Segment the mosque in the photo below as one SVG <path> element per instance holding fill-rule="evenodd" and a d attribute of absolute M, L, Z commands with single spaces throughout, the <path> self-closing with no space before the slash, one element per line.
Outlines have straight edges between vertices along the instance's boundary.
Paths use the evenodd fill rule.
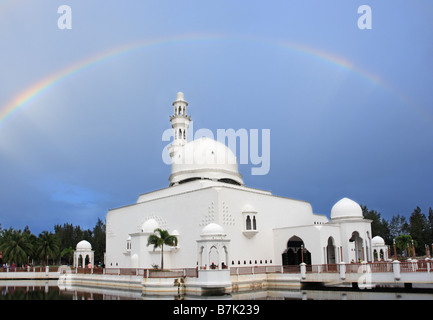
<path fill-rule="evenodd" d="M 309 264 L 328 264 L 357 261 L 373 261 L 374 242 L 371 238 L 371 220 L 364 219 L 360 205 L 347 198 L 343 198 L 332 207 L 329 220 L 326 215 L 314 214 L 310 203 L 274 195 L 270 192 L 245 186 L 238 169 L 237 159 L 231 150 L 223 144 L 212 139 L 204 137 L 188 142 L 187 132 L 191 119 L 187 114 L 188 103 L 184 99 L 184 94 L 179 92 L 173 104 L 174 113 L 170 118 L 174 134 L 173 143 L 168 147 L 172 163 L 169 187 L 140 195 L 136 203 L 109 210 L 106 217 L 106 249 L 105 264 L 107 268 L 151 268 L 161 263 L 161 249 L 147 246 L 148 237 L 157 227 L 167 231 L 178 238 L 177 247 L 163 246 L 164 268 L 212 268 L 223 269 L 233 267 L 275 265 L 298 265 L 302 262 Z"/>

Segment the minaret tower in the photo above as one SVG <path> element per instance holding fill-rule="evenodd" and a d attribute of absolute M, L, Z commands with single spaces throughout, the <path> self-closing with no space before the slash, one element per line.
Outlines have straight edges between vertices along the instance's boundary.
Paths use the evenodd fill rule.
<path fill-rule="evenodd" d="M 178 91 L 176 100 L 172 104 L 174 108 L 174 115 L 170 117 L 170 121 L 172 125 L 174 132 L 174 140 L 172 144 L 169 148 L 170 156 L 173 157 L 177 149 L 183 146 L 187 143 L 187 133 L 191 120 L 190 116 L 187 116 L 187 109 L 188 103 L 184 99 L 184 94 Z"/>

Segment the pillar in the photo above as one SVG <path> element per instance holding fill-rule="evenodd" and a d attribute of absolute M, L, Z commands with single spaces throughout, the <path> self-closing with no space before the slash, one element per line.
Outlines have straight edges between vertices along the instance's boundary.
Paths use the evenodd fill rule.
<path fill-rule="evenodd" d="M 396 260 L 394 260 L 393 263 L 393 269 L 394 279 L 398 281 L 398 279 L 399 281 L 401 277 L 400 270 L 400 261 Z"/>
<path fill-rule="evenodd" d="M 303 261 L 300 265 L 301 276 L 302 280 L 305 280 L 306 278 L 306 265 Z"/>
<path fill-rule="evenodd" d="M 341 280 L 345 280 L 346 266 L 344 262 L 342 262 L 338 265 L 340 265 L 340 276 Z"/>

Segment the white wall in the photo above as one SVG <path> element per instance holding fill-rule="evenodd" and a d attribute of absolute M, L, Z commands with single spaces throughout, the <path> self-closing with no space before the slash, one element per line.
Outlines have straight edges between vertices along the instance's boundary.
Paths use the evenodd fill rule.
<path fill-rule="evenodd" d="M 126 254 L 126 241 L 129 235 L 141 231 L 140 227 L 148 218 L 154 218 L 160 223 L 160 227 L 169 231 L 178 230 L 179 248 L 170 250 L 165 246 L 166 253 L 164 263 L 166 268 L 196 267 L 198 258 L 197 245 L 201 231 L 206 225 L 212 222 L 220 224 L 224 229 L 230 242 L 229 261 L 224 261 L 228 266 L 273 265 L 281 265 L 282 254 L 290 237 L 295 235 L 303 239 L 306 248 L 312 253 L 312 264 L 325 263 L 323 248 L 327 246 L 328 237 L 333 236 L 337 248 L 351 236 L 353 228 L 357 229 L 365 240 L 366 231 L 371 230 L 369 222 L 344 227 L 340 227 L 344 224 L 313 224 L 319 220 L 322 222 L 327 221 L 326 217 L 313 214 L 311 205 L 307 202 L 275 196 L 265 191 L 204 180 L 200 180 L 160 190 L 140 196 L 136 204 L 112 210 L 107 213 L 107 244 L 106 267 L 131 267 L 131 255 L 138 254 L 140 267 L 150 268 L 152 263 L 160 264 L 160 254 L 151 252 L 153 247 L 147 247 L 147 236 L 133 236 L 131 241 L 132 249 L 130 255 Z M 257 233 L 250 232 L 247 237 L 244 233 L 246 215 L 241 212 L 246 205 L 256 210 Z"/>

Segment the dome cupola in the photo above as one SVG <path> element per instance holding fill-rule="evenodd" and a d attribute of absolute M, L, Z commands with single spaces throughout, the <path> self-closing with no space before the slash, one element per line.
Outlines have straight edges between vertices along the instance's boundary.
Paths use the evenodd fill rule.
<path fill-rule="evenodd" d="M 186 114 L 188 104 L 184 99 L 184 94 L 179 92 L 176 99 L 173 103 L 174 109 L 174 115 L 169 118 L 172 125 L 174 138 L 173 142 L 168 148 L 169 153 L 172 161 L 172 170 L 169 179 L 171 186 L 195 180 L 205 179 L 240 185 L 244 184 L 238 169 L 237 159 L 233 152 L 224 144 L 207 137 L 203 137 L 189 142 L 187 140 L 187 131 L 191 118 Z"/>
<path fill-rule="evenodd" d="M 332 207 L 331 212 L 331 218 L 332 220 L 336 219 L 349 218 L 363 218 L 362 210 L 359 204 L 352 200 L 347 198 L 344 198 L 340 200 Z"/>

